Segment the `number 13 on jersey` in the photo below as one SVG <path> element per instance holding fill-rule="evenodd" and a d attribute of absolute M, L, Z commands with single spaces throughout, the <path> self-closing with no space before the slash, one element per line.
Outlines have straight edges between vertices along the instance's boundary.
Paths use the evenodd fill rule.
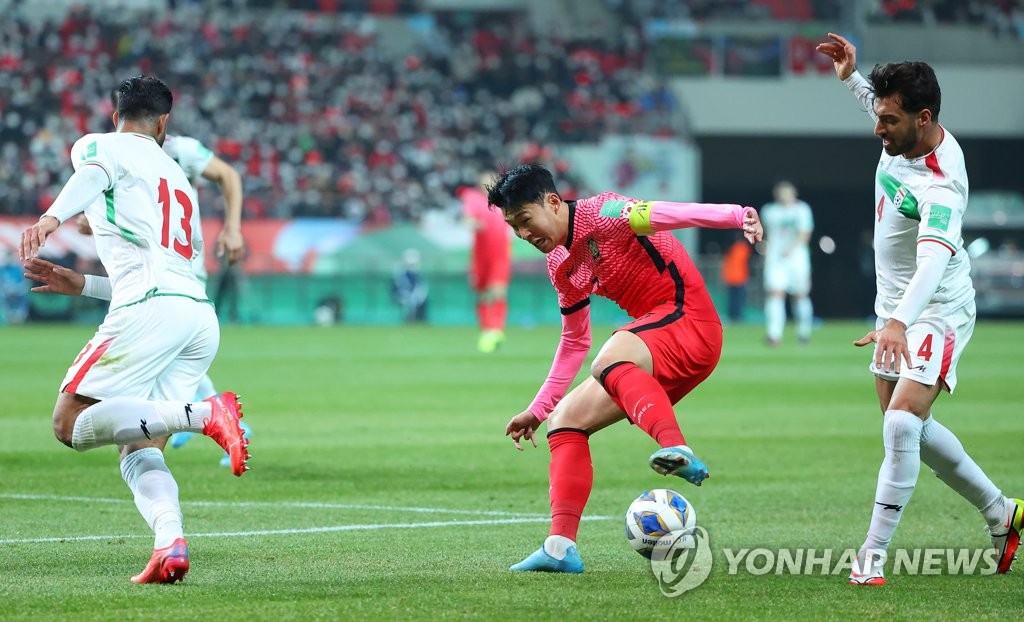
<path fill-rule="evenodd" d="M 159 178 L 158 199 L 161 205 L 162 216 L 161 245 L 171 250 L 173 241 L 173 250 L 187 260 L 191 261 L 193 255 L 192 238 L 193 233 L 191 223 L 194 208 L 187 192 L 174 188 L 173 193 L 176 205 L 181 207 L 182 214 L 179 220 L 177 212 L 172 215 L 171 189 L 166 178 Z M 179 232 L 183 234 L 184 244 L 179 239 Z"/>

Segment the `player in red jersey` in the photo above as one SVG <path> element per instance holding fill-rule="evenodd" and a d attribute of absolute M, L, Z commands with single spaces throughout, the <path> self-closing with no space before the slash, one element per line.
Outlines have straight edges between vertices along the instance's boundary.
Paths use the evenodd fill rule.
<path fill-rule="evenodd" d="M 490 207 L 483 189 L 492 179 L 489 173 L 480 176 L 479 187 L 468 187 L 461 190 L 459 197 L 462 201 L 463 213 L 474 231 L 469 277 L 471 286 L 477 296 L 477 313 L 481 334 L 478 341 L 478 349 L 485 353 L 493 352 L 505 339 L 504 329 L 507 313 L 507 294 L 511 264 L 511 237 L 501 212 Z"/>
<path fill-rule="evenodd" d="M 722 345 L 722 326 L 702 278 L 680 242 L 668 230 L 695 226 L 740 229 L 751 243 L 761 240 L 763 232 L 756 210 L 745 206 L 642 201 L 609 192 L 576 201 L 564 201 L 557 191 L 551 173 L 540 165 L 521 165 L 505 173 L 488 191 L 489 203 L 502 209 L 506 221 L 517 235 L 547 255 L 548 270 L 562 311 L 562 333 L 549 376 L 528 409 L 510 420 L 505 431 L 521 451 L 520 439 L 536 442 L 534 432 L 543 420 L 549 421 L 551 532 L 540 549 L 510 569 L 516 571 L 583 572 L 575 541 L 579 523 L 592 486 L 593 472 L 588 441 L 589 435 L 625 418 L 651 436 L 661 447 L 648 462 L 657 473 L 677 475 L 699 486 L 708 475 L 706 467 L 687 446 L 671 407 L 711 374 L 719 359 Z M 591 344 L 589 309 L 590 294 L 601 295 L 615 302 L 635 320 L 616 330 L 595 356 L 589 377 L 562 399 L 585 359 Z"/>

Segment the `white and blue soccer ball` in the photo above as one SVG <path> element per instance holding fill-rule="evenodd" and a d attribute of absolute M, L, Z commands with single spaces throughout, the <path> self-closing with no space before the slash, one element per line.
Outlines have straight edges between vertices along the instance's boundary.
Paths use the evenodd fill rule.
<path fill-rule="evenodd" d="M 693 506 L 683 495 L 669 489 L 652 489 L 642 494 L 633 501 L 626 512 L 625 523 L 627 541 L 639 553 L 650 560 L 655 549 L 666 552 L 679 538 L 690 538 L 696 525 L 696 512 Z"/>

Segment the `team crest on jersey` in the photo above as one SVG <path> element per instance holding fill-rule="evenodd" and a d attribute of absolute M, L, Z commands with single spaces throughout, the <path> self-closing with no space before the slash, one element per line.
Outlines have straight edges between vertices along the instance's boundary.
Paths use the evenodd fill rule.
<path fill-rule="evenodd" d="M 590 252 L 592 258 L 595 262 L 599 262 L 601 259 L 600 251 L 597 243 L 594 238 L 589 238 L 587 241 L 587 245 Z"/>
<path fill-rule="evenodd" d="M 902 204 L 905 197 L 906 197 L 907 193 L 906 188 L 900 187 L 896 192 L 893 198 L 893 203 L 895 208 L 899 209 Z"/>

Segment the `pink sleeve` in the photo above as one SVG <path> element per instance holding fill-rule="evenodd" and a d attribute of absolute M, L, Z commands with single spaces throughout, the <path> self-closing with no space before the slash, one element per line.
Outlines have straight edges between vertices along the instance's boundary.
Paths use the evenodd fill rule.
<path fill-rule="evenodd" d="M 591 343 L 590 322 L 590 310 L 588 305 L 562 317 L 562 332 L 552 365 L 547 378 L 527 410 L 543 422 L 563 397 L 579 371 L 589 351 Z"/>
<path fill-rule="evenodd" d="M 733 228 L 742 229 L 744 215 L 755 208 L 730 204 L 681 203 L 662 201 L 654 201 L 651 206 L 650 217 L 650 228 L 654 231 L 668 230 L 692 227 L 717 228 L 722 229 Z"/>

